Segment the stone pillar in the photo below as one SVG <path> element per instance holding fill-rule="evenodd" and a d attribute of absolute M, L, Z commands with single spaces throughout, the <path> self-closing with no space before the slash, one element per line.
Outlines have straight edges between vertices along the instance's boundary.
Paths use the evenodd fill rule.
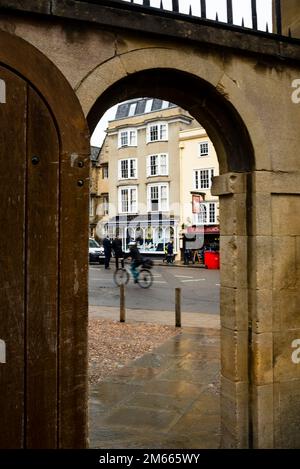
<path fill-rule="evenodd" d="M 273 389 L 273 331 L 272 308 L 272 272 L 273 268 L 272 249 L 272 217 L 270 183 L 271 174 L 265 171 L 253 173 L 249 178 L 249 200 L 248 209 L 249 221 L 248 225 L 249 235 L 248 245 L 249 299 L 249 353 L 250 391 L 249 395 L 250 415 L 250 446 L 257 448 L 274 448 Z"/>
<path fill-rule="evenodd" d="M 249 424 L 248 419 L 249 384 L 248 379 L 248 282 L 247 259 L 247 174 L 233 173 L 228 173 L 214 178 L 212 193 L 220 197 L 221 269 L 221 394 L 221 423 L 222 447 L 231 448 L 247 448 L 249 444 L 248 435 Z"/>
<path fill-rule="evenodd" d="M 300 444 L 300 284 L 300 179 L 299 173 L 269 172 L 253 172 L 252 182 L 253 190 L 252 196 L 251 251 L 249 258 L 251 262 L 250 295 L 250 312 L 252 319 L 252 348 L 251 371 L 252 385 L 253 447 L 258 448 L 299 448 Z"/>

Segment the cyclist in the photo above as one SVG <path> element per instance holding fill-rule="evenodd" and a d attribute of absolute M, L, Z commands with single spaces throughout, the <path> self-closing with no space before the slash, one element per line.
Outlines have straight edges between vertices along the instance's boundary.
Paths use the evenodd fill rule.
<path fill-rule="evenodd" d="M 137 242 L 135 241 L 131 241 L 128 245 L 129 249 L 129 253 L 125 254 L 124 257 L 125 258 L 131 257 L 131 271 L 134 281 L 134 283 L 138 283 L 138 279 L 139 273 L 137 267 L 141 265 L 143 261 L 142 262 L 142 257 L 137 246 Z"/>

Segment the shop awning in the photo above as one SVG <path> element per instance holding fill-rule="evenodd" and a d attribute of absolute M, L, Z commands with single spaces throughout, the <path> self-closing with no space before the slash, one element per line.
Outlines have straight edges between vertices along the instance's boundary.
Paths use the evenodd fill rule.
<path fill-rule="evenodd" d="M 216 235 L 220 234 L 220 232 L 219 225 L 215 226 L 204 226 L 204 234 L 212 234 Z"/>

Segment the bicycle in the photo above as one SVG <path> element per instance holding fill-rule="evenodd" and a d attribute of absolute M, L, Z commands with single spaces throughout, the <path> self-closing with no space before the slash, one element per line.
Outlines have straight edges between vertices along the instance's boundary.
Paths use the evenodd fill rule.
<path fill-rule="evenodd" d="M 151 260 L 144 260 L 137 268 L 138 271 L 137 282 L 140 287 L 145 289 L 151 287 L 153 280 L 153 276 L 151 270 L 153 263 Z M 118 286 L 129 284 L 128 283 L 132 274 L 131 267 L 126 266 L 125 268 L 120 268 L 115 271 L 113 276 L 115 284 Z"/>

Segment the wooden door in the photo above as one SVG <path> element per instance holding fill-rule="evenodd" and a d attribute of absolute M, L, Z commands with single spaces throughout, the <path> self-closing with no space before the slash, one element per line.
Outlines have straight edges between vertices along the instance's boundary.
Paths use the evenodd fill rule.
<path fill-rule="evenodd" d="M 66 136 L 59 127 L 59 123 L 44 97 L 37 91 L 32 83 L 2 64 L 0 68 L 0 242 L 0 414 L 0 448 L 59 448 L 84 447 L 86 443 L 87 427 L 86 419 L 87 371 L 87 258 L 88 222 L 88 169 L 87 158 L 80 158 L 78 154 L 64 151 L 62 141 Z M 69 132 L 75 131 L 69 124 Z M 69 109 L 66 101 L 66 114 Z"/>

